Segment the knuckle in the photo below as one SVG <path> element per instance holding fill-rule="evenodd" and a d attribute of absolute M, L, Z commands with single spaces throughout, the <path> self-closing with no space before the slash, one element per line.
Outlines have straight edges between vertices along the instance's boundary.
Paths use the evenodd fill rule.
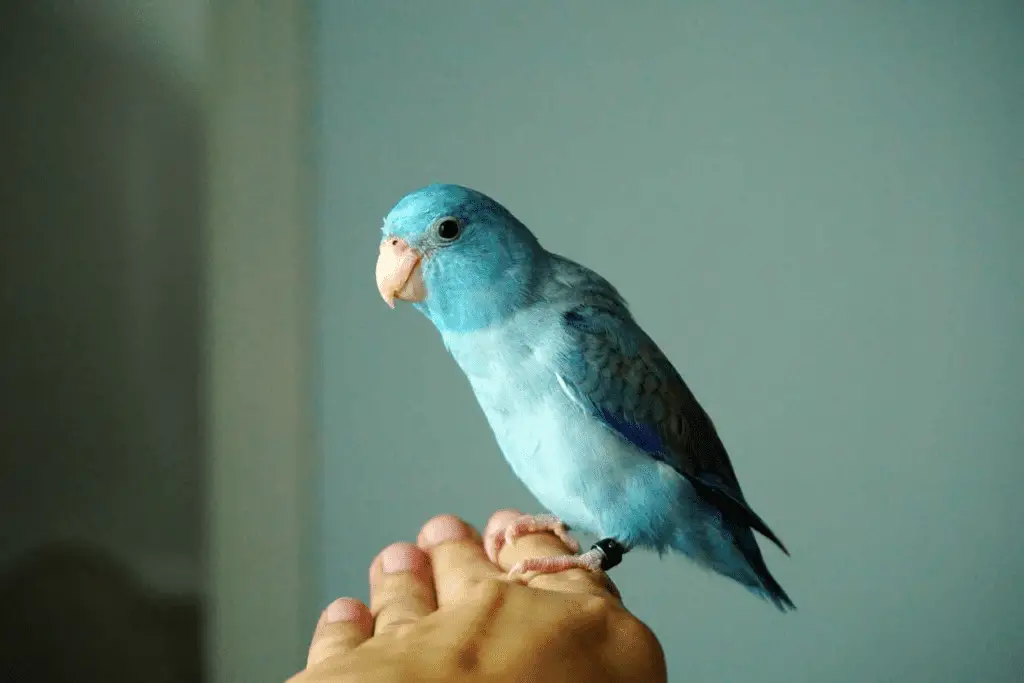
<path fill-rule="evenodd" d="M 615 606 L 611 598 L 604 595 L 598 595 L 590 594 L 582 597 L 582 613 L 588 617 L 596 619 L 608 619 Z"/>
<path fill-rule="evenodd" d="M 613 630 L 618 640 L 622 643 L 626 650 L 647 661 L 664 661 L 664 653 L 660 643 L 651 629 L 645 624 L 630 613 L 623 610 L 616 610 L 616 614 L 612 616 Z"/>
<path fill-rule="evenodd" d="M 444 577 L 443 584 L 438 587 L 439 592 L 443 589 L 444 593 L 448 595 L 450 600 L 457 603 L 463 603 L 477 601 L 486 595 L 488 588 L 483 585 L 487 580 L 464 573 L 459 573 Z"/>
<path fill-rule="evenodd" d="M 383 630 L 399 630 L 414 625 L 419 619 L 419 615 L 407 612 L 400 612 L 402 613 L 387 614 L 385 619 L 378 619 L 377 630 L 379 632 Z"/>
<path fill-rule="evenodd" d="M 577 629 L 580 634 L 588 634 L 587 638 L 596 637 L 603 640 L 607 639 L 615 616 L 616 607 L 612 599 L 603 595 L 588 594 L 579 596 L 576 603 L 575 616 L 577 623 Z"/>
<path fill-rule="evenodd" d="M 538 574 L 530 578 L 526 583 L 530 587 L 605 598 L 609 600 L 618 599 L 618 591 L 605 575 L 599 575 L 583 569 L 571 569 L 555 574 Z"/>
<path fill-rule="evenodd" d="M 511 597 L 510 592 L 521 586 L 500 578 L 476 578 L 478 579 L 467 580 L 459 601 L 463 605 L 487 621 L 495 619 L 499 613 L 507 608 L 507 604 Z"/>
<path fill-rule="evenodd" d="M 375 603 L 373 612 L 375 619 L 379 619 L 382 615 L 405 614 L 413 611 L 408 595 L 394 593 L 382 597 Z"/>
<path fill-rule="evenodd" d="M 371 610 L 376 613 L 397 604 L 432 604 L 433 600 L 429 587 L 415 577 L 405 574 L 382 575 L 372 586 L 370 600 Z"/>
<path fill-rule="evenodd" d="M 624 680 L 642 680 L 654 683 L 664 683 L 667 679 L 667 668 L 663 648 L 651 629 L 621 606 L 616 606 L 608 610 L 606 623 L 606 631 L 603 635 L 604 647 L 609 655 L 609 663 L 612 669 L 620 674 Z"/>
<path fill-rule="evenodd" d="M 467 595 L 471 597 L 474 601 L 483 603 L 492 606 L 499 605 L 504 602 L 510 588 L 510 584 L 502 579 L 490 578 L 473 581 L 467 588 Z"/>
<path fill-rule="evenodd" d="M 356 644 L 356 640 L 349 638 L 345 638 L 343 633 L 331 633 L 312 645 L 308 653 L 307 662 L 307 667 L 315 666 L 333 658 L 341 655 Z"/>

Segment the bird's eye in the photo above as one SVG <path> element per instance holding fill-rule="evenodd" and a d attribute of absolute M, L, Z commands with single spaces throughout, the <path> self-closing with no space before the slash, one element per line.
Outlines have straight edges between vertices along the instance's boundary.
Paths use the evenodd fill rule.
<path fill-rule="evenodd" d="M 437 233 L 440 238 L 445 241 L 451 241 L 455 239 L 460 235 L 461 229 L 460 223 L 454 218 L 449 217 L 441 220 L 437 225 Z"/>

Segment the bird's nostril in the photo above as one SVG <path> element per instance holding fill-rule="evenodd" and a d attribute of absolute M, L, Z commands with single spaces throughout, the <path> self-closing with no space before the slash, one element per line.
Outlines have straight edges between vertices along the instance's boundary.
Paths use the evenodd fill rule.
<path fill-rule="evenodd" d="M 391 245 L 393 246 L 397 246 L 398 244 L 398 240 L 397 238 L 393 238 L 391 241 Z"/>

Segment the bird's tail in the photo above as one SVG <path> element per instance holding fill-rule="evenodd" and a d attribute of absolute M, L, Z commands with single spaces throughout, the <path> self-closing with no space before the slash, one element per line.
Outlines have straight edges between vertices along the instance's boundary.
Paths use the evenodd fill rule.
<path fill-rule="evenodd" d="M 753 532 L 748 528 L 734 529 L 734 536 L 737 547 L 746 562 L 748 570 L 742 578 L 734 574 L 731 575 L 738 580 L 754 594 L 772 602 L 779 610 L 786 612 L 797 609 L 785 591 L 772 575 L 764 560 Z"/>

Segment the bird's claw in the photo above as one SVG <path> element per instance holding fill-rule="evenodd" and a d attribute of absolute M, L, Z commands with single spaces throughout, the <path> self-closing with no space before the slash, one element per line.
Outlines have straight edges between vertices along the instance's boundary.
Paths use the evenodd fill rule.
<path fill-rule="evenodd" d="M 524 515 L 514 520 L 503 529 L 497 529 L 491 532 L 485 539 L 485 547 L 488 557 L 492 563 L 498 564 L 498 558 L 501 550 L 505 545 L 514 543 L 517 538 L 527 534 L 543 532 L 551 532 L 563 542 L 572 553 L 579 552 L 580 546 L 570 534 L 567 526 L 556 516 L 548 514 Z"/>
<path fill-rule="evenodd" d="M 510 579 L 529 572 L 536 572 L 545 574 L 562 572 L 571 569 L 582 569 L 592 572 L 602 571 L 603 554 L 596 550 L 590 550 L 582 554 L 524 559 L 516 564 L 509 572 Z"/>

